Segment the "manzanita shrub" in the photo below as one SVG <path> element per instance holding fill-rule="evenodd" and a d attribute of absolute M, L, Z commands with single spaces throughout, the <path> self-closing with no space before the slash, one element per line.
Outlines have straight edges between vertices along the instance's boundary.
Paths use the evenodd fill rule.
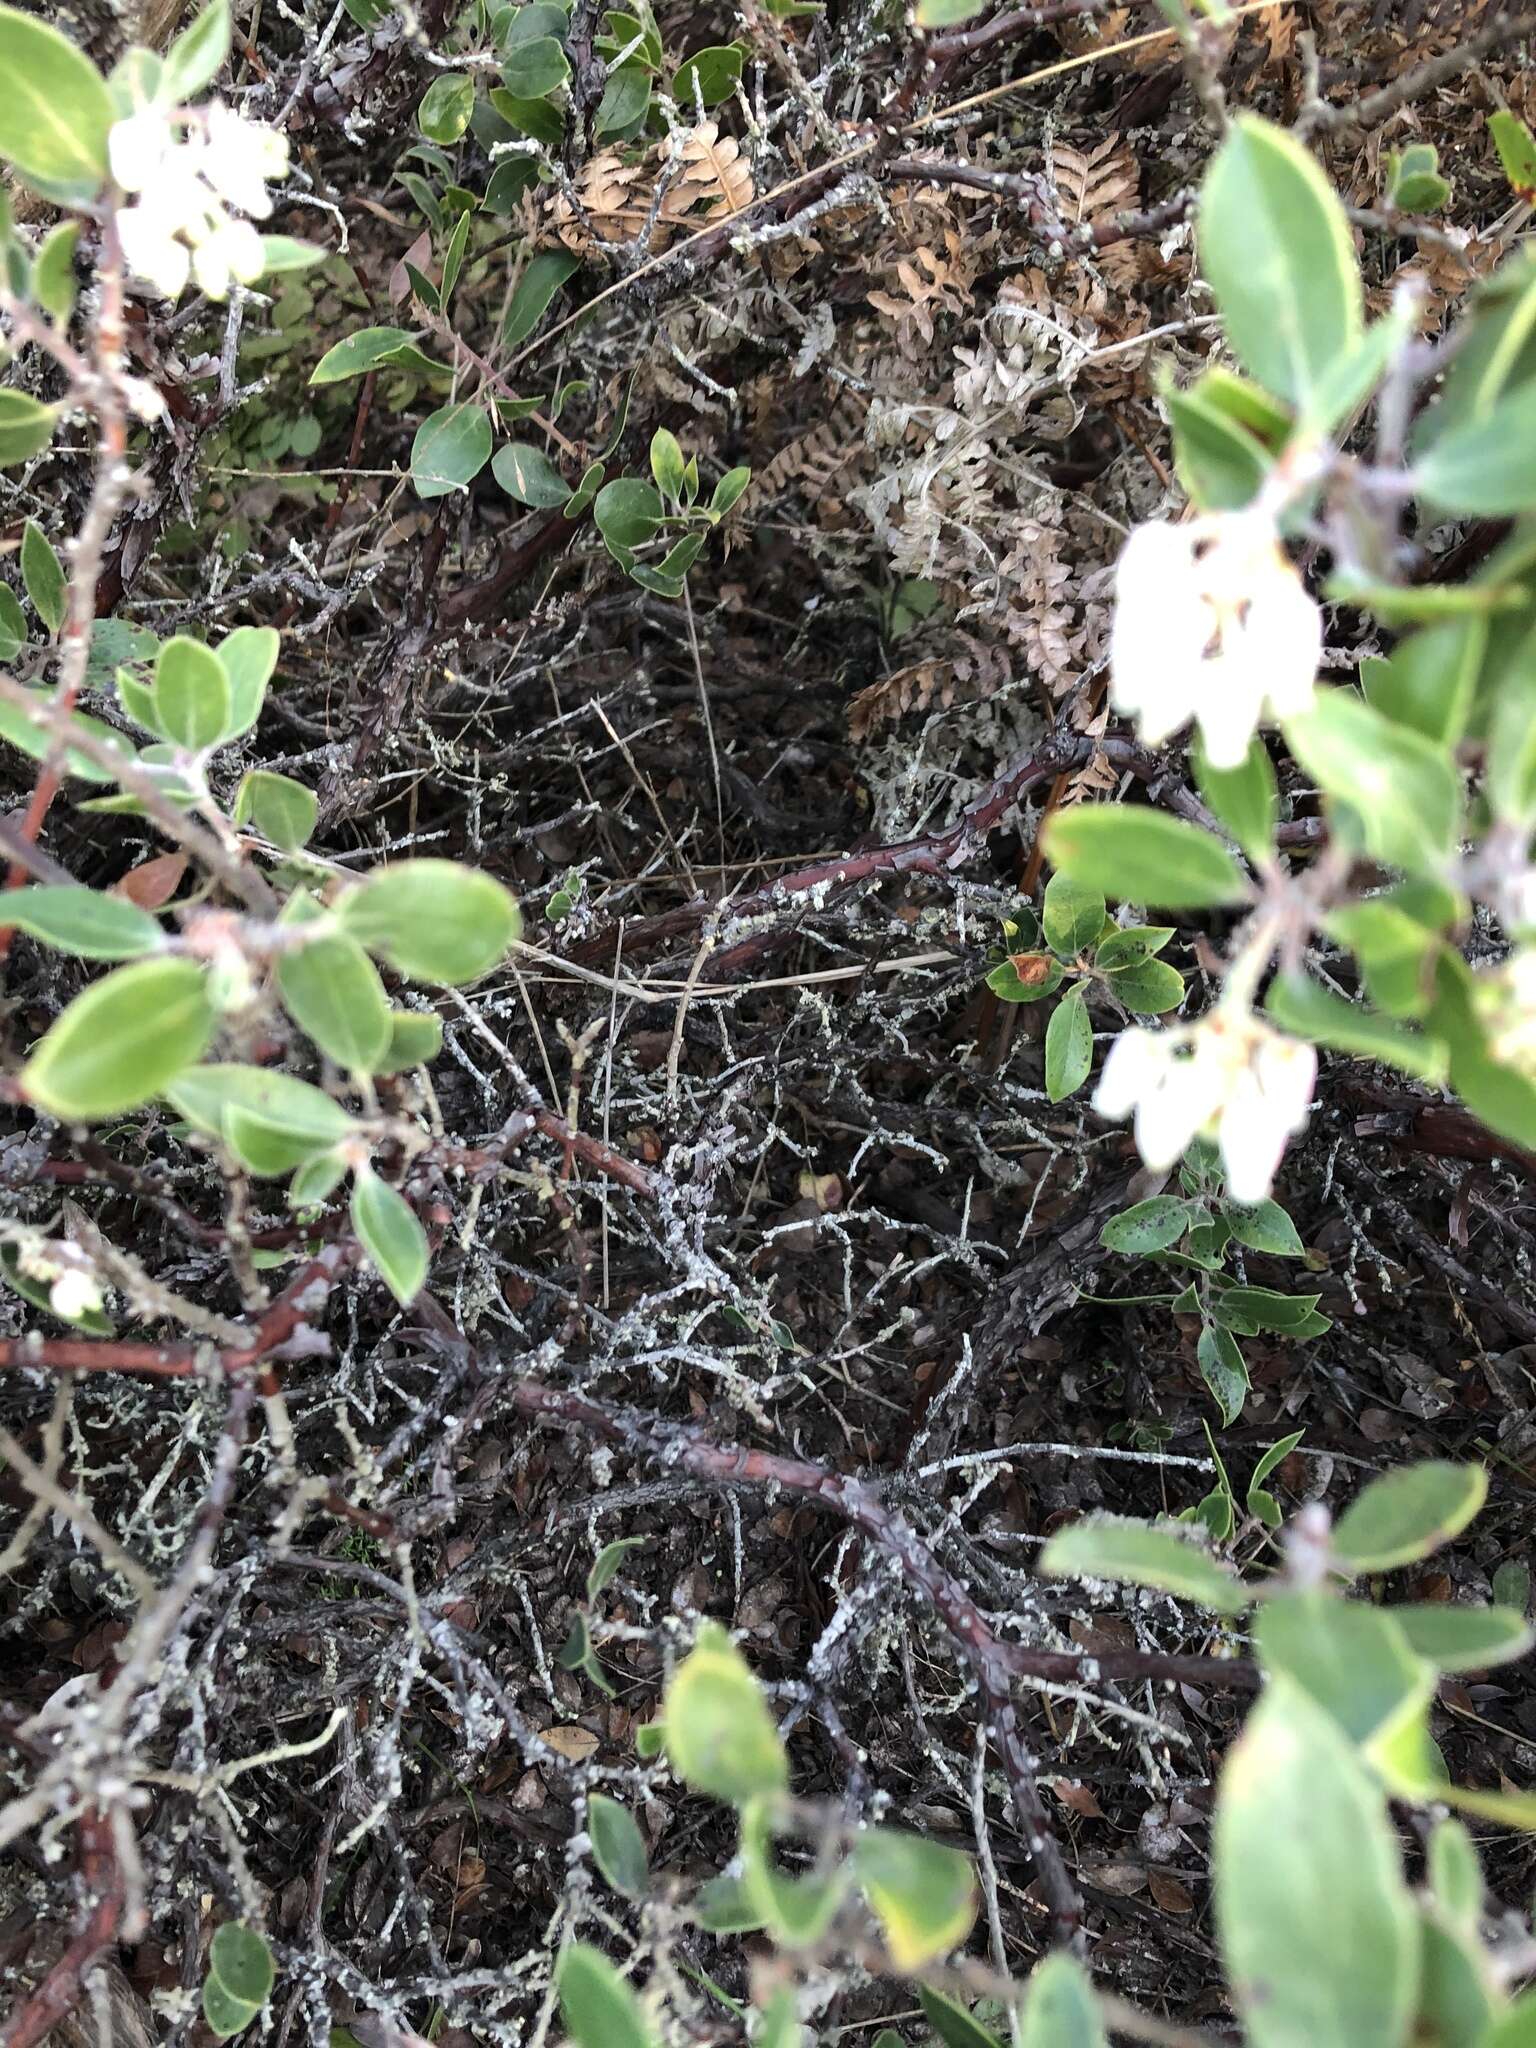
<path fill-rule="evenodd" d="M 217 0 L 161 58 L 132 48 L 106 79 L 52 26 L 0 8 L 0 53 L 17 85 L 0 106 L 0 149 L 21 181 L 97 227 L 99 306 L 87 359 L 69 341 L 78 217 L 55 227 L 36 252 L 0 218 L 1 300 L 24 339 L 54 356 L 71 380 L 67 403 L 47 406 L 17 391 L 0 392 L 0 460 L 15 463 L 43 450 L 67 414 L 94 415 L 100 440 L 95 495 L 68 570 L 36 523 L 28 522 L 19 556 L 24 589 L 55 656 L 51 683 L 0 678 L 0 736 L 40 763 L 40 792 L 62 778 L 87 811 L 147 817 L 192 858 L 205 882 L 173 924 L 121 896 L 61 882 L 30 883 L 7 893 L 3 921 L 49 947 L 111 967 L 63 1010 L 10 1081 L 11 1096 L 69 1124 L 103 1123 L 157 1102 L 181 1120 L 190 1142 L 217 1146 L 248 1174 L 287 1178 L 291 1202 L 305 1210 L 351 1179 L 350 1218 L 360 1244 L 399 1301 L 411 1301 L 427 1275 L 427 1235 L 409 1200 L 376 1167 L 382 1153 L 399 1169 L 424 1142 L 419 1124 L 382 1104 L 376 1082 L 433 1059 L 442 1041 L 437 1017 L 387 993 L 381 966 L 408 988 L 470 984 L 500 965 L 520 932 L 517 903 L 496 879 L 435 858 L 388 863 L 360 879 L 304 852 L 319 815 L 316 795 L 298 780 L 262 769 L 227 778 L 222 757 L 256 725 L 281 654 L 277 631 L 240 626 L 215 643 L 95 622 L 95 583 L 106 526 L 125 496 L 128 422 L 158 417 L 159 396 L 124 368 L 123 296 L 132 287 L 175 299 L 192 279 L 211 297 L 270 273 L 302 269 L 322 253 L 252 227 L 271 210 L 264 180 L 284 172 L 287 144 L 218 103 L 193 103 L 223 65 L 231 41 L 228 6 Z M 100 1316 L 101 1300 L 74 1267 L 34 1248 L 8 1274 L 81 1327 Z M 248 1055 L 275 1020 L 286 1030 L 292 1064 L 320 1069 L 317 1081 Z M 5 623 L 11 661 L 42 668 L 20 606 L 8 591 Z M 81 707 L 95 697 L 117 715 L 111 722 Z"/>
<path fill-rule="evenodd" d="M 1287 1139 L 1305 1124 L 1319 1049 L 1366 1057 L 1455 1090 L 1494 1133 L 1521 1147 L 1536 1142 L 1536 882 L 1529 845 L 1536 818 L 1536 470 L 1536 260 L 1518 252 L 1476 292 L 1465 321 L 1440 344 L 1421 343 L 1411 295 L 1369 325 L 1346 212 L 1313 158 L 1284 130 L 1249 115 L 1235 121 L 1200 191 L 1199 256 L 1235 360 L 1163 395 L 1192 518 L 1135 530 L 1120 559 L 1111 656 L 1112 699 L 1153 745 L 1194 724 L 1191 753 L 1208 823 L 1131 805 L 1077 807 L 1050 821 L 1046 845 L 1060 879 L 1114 902 L 1174 913 L 1235 912 L 1218 1003 L 1195 1023 L 1122 1030 L 1106 1056 L 1095 1103 L 1109 1117 L 1130 1116 L 1146 1164 L 1165 1170 L 1202 1134 L 1218 1142 L 1232 1195 L 1245 1202 L 1265 1196 Z M 1378 622 L 1381 652 L 1364 663 L 1359 685 L 1318 681 L 1323 617 L 1287 552 L 1292 542 L 1327 551 L 1327 597 Z M 1510 520 L 1510 534 L 1467 582 L 1435 579 L 1434 526 L 1468 515 Z M 1122 1012 L 1138 1005 L 1104 950 L 1122 943 L 1106 928 L 1082 967 Z M 1472 969 L 1464 945 L 1480 912 L 1497 919 L 1509 944 L 1499 964 Z M 1317 830 L 1286 833 L 1285 788 L 1318 803 Z M 1060 1062 L 1060 1089 L 1086 1078 L 1082 1050 Z M 1159 1013 L 1177 1000 L 1171 982 L 1142 1000 Z"/>
<path fill-rule="evenodd" d="M 1094 1100 L 1181 1189 L 1137 1203 L 1106 1226 L 1108 1246 L 1175 1271 L 1172 1307 L 1201 1317 L 1201 1365 L 1225 1421 L 1242 1410 L 1244 1334 L 1317 1335 L 1316 1296 L 1252 1287 L 1227 1265 L 1245 1249 L 1296 1257 L 1300 1241 L 1269 1189 L 1287 1140 L 1305 1125 L 1319 1051 L 1363 1055 L 1456 1091 L 1500 1138 L 1536 1148 L 1536 261 L 1512 256 L 1444 344 L 1421 343 L 1410 298 L 1369 326 L 1345 212 L 1318 165 L 1286 131 L 1246 115 L 1234 122 L 1200 194 L 1199 255 L 1235 362 L 1163 395 L 1194 517 L 1134 532 L 1119 565 L 1113 698 L 1153 746 L 1190 724 L 1202 819 L 1127 804 L 1074 808 L 1051 821 L 1044 914 L 1010 924 L 989 981 L 1005 1001 L 1057 999 L 1047 1034 L 1047 1093 L 1060 1101 L 1091 1077 L 1094 1011 L 1115 1025 Z M 421 1289 L 431 1248 L 405 1187 L 422 1131 L 388 1092 L 389 1077 L 434 1059 L 441 1028 L 407 991 L 475 983 L 518 941 L 518 906 L 492 876 L 431 857 L 347 872 L 309 852 L 318 799 L 290 776 L 225 767 L 260 717 L 283 652 L 272 628 L 166 638 L 94 617 L 101 548 L 131 485 L 130 432 L 158 419 L 160 398 L 126 367 L 125 292 L 212 296 L 311 264 L 315 250 L 259 231 L 287 144 L 203 95 L 229 52 L 229 9 L 217 0 L 163 57 L 133 48 L 107 77 L 46 21 L 0 6 L 0 158 L 63 217 L 36 245 L 0 217 L 0 300 L 19 344 L 50 353 L 68 384 L 59 403 L 0 389 L 0 464 L 37 456 L 68 419 L 95 422 L 96 485 L 67 563 L 29 521 L 18 554 L 31 620 L 11 589 L 0 594 L 0 737 L 37 762 L 39 813 L 61 783 L 84 811 L 146 818 L 186 856 L 198 884 L 173 918 L 74 882 L 32 881 L 5 896 L 4 925 L 105 971 L 66 1006 L 4 1083 L 9 1099 L 78 1126 L 152 1111 L 307 1211 L 348 1181 L 354 1235 L 400 1302 Z M 1428 1556 L 1478 1512 L 1486 1482 L 1475 1467 L 1419 1464 L 1370 1485 L 1336 1525 L 1309 1507 L 1284 1526 L 1269 1480 L 1297 1438 L 1271 1446 L 1238 1495 L 1219 1456 L 1217 1487 L 1166 1525 L 1088 1519 L 1053 1536 L 1041 1566 L 1107 1599 L 1116 1585 L 1195 1604 L 1256 1645 L 1264 1690 L 1228 1756 L 1214 1811 L 1215 1912 L 1234 2002 L 1257 2048 L 1507 2048 L 1536 2038 L 1536 2002 L 1510 1995 L 1530 1947 L 1486 1939 L 1479 1859 L 1459 1812 L 1494 1825 L 1536 1828 L 1536 1797 L 1456 1787 L 1428 1735 L 1439 1678 L 1524 1654 L 1532 1632 L 1513 1608 L 1374 1603 L 1364 1583 Z M 678 1926 L 772 1942 L 756 2010 L 721 2006 L 758 2044 L 803 2045 L 800 1989 L 834 1960 L 912 1980 L 931 2034 L 951 2048 L 1091 2048 L 1126 2016 L 1102 2013 L 1083 1964 L 1062 1953 L 1018 1985 L 963 1956 L 979 1893 L 965 1854 L 798 1798 L 775 1712 L 723 1630 L 703 1628 L 638 1749 L 736 1817 L 735 1860 L 691 1890 L 652 1874 L 640 1825 L 622 1802 L 593 1792 L 584 1818 L 594 1860 L 618 1899 L 641 1912 L 665 1890 L 658 1954 Z M 593 519 L 613 559 L 648 592 L 669 600 L 749 479 L 734 469 L 704 498 L 697 464 L 665 430 L 651 440 L 649 477 L 609 476 L 610 453 L 569 478 L 535 444 L 496 438 L 533 408 L 451 388 L 418 427 L 409 476 L 425 499 L 464 489 L 485 465 L 516 503 Z M 441 147 L 480 117 L 508 133 L 494 211 L 538 173 L 531 152 L 567 79 L 563 6 L 535 0 L 477 21 L 503 82 L 478 95 L 487 67 L 440 71 L 418 109 L 423 138 Z M 572 1941 L 556 1975 L 565 2028 L 580 2048 L 652 2048 L 683 2037 L 667 1968 L 634 1986 L 594 1946 Z M 471 214 L 442 212 L 441 283 L 412 274 L 426 324 L 338 335 L 313 372 L 319 386 L 395 365 L 447 386 L 463 366 L 450 319 Z M 639 133 L 665 68 L 648 10 L 606 16 L 600 136 Z M 1174 928 L 1110 915 L 1109 908 L 1235 916 L 1213 1009 L 1162 1028 L 1188 991 L 1161 956 Z M 202 2009 L 219 2038 L 256 2022 L 275 1981 L 266 1939 L 231 1923 L 212 1941 Z M 1329 598 L 1377 620 L 1382 648 L 1355 684 L 1319 684 L 1322 617 L 1288 550 L 1326 550 Z M 31 1249 L 6 1277 L 65 1321 L 99 1331 L 103 1301 L 73 1261 Z M 1437 522 L 1472 515 L 1511 521 L 1509 536 L 1467 582 L 1437 582 L 1427 542 Z M 550 251 L 530 262 L 510 303 L 502 339 L 520 346 L 577 265 Z M 669 90 L 701 112 L 735 86 L 741 49 L 708 44 L 673 72 Z M 561 1663 L 600 1685 L 604 1553 Z M 1464 940 L 1485 912 L 1509 941 L 1497 965 L 1470 966 Z M 1425 1816 L 1425 1858 L 1410 1877 L 1391 1803 Z M 1404 204 L 1439 173 L 1408 151 L 1390 173 Z M 86 345 L 75 343 L 78 256 L 94 260 Z M 1319 801 L 1316 830 L 1292 831 L 1281 789 Z M 1238 1542 L 1273 1568 L 1245 1579 L 1228 1559 Z"/>

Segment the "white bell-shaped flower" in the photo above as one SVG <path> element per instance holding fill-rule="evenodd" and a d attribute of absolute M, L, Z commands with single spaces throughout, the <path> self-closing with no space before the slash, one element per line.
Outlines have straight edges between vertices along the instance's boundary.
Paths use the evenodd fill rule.
<path fill-rule="evenodd" d="M 192 252 L 192 264 L 197 283 L 209 298 L 221 300 L 227 296 L 231 280 L 250 283 L 260 276 L 263 265 L 262 239 L 249 222 L 226 217 L 215 229 L 196 243 Z"/>
<path fill-rule="evenodd" d="M 169 160 L 179 146 L 170 120 L 165 110 L 149 107 L 113 125 L 108 135 L 108 154 L 113 180 L 129 193 L 143 192 L 160 180 Z"/>
<path fill-rule="evenodd" d="M 206 142 L 202 166 L 203 174 L 223 200 L 253 219 L 264 219 L 271 213 L 271 201 L 266 189 L 266 180 L 284 177 L 288 166 L 288 143 L 281 133 L 261 124 L 246 121 L 230 108 L 216 101 L 207 109 Z"/>
<path fill-rule="evenodd" d="M 1215 1140 L 1221 1152 L 1228 1193 L 1239 1203 L 1254 1203 L 1267 1196 L 1288 1138 L 1304 1126 L 1315 1083 L 1317 1060 L 1313 1047 L 1278 1033 L 1242 1006 L 1222 1004 L 1194 1024 L 1162 1032 L 1135 1027 L 1123 1032 L 1109 1052 L 1094 1100 L 1095 1110 L 1114 1122 L 1133 1115 L 1135 1142 L 1144 1162 L 1155 1171 L 1168 1171 L 1198 1135 Z"/>
<path fill-rule="evenodd" d="M 1198 722 L 1208 758 L 1219 769 L 1239 766 L 1255 731 L 1267 717 L 1284 717 L 1306 709 L 1311 702 L 1322 645 L 1321 615 L 1283 551 L 1272 519 L 1258 510 L 1213 515 L 1184 525 L 1156 521 L 1133 531 L 1118 561 L 1110 654 L 1114 707 L 1136 719 L 1141 739 L 1157 746 L 1192 718 Z"/>
<path fill-rule="evenodd" d="M 190 268 L 190 251 L 180 238 L 181 222 L 179 217 L 156 206 L 143 203 L 122 209 L 117 216 L 117 228 L 125 262 L 131 271 L 165 298 L 175 300 L 186 286 Z"/>
<path fill-rule="evenodd" d="M 262 242 L 250 219 L 265 219 L 272 210 L 265 180 L 286 172 L 287 140 L 273 129 L 245 121 L 229 108 L 214 102 L 199 115 L 181 116 L 164 109 L 145 109 L 114 125 L 107 143 L 116 184 L 136 198 L 117 215 L 124 257 L 132 273 L 166 297 L 179 297 L 191 274 L 209 298 L 226 298 L 232 282 L 252 283 L 262 274 Z"/>

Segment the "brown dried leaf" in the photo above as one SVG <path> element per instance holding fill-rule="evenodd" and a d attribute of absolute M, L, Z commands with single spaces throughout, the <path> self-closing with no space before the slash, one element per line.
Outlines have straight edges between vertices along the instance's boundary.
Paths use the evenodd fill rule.
<path fill-rule="evenodd" d="M 153 911 L 163 907 L 174 895 L 187 869 L 187 855 L 173 853 L 155 857 L 136 866 L 112 885 L 108 893 L 125 898 L 144 910 Z"/>
<path fill-rule="evenodd" d="M 1090 1787 L 1061 1778 L 1051 1780 L 1051 1787 L 1060 1801 L 1074 1813 L 1085 1819 L 1104 1819 L 1103 1809 Z"/>
<path fill-rule="evenodd" d="M 1178 1879 L 1167 1873 L 1154 1870 L 1149 1873 L 1148 1883 L 1151 1894 L 1157 1905 L 1164 1911 L 1180 1915 L 1192 1912 L 1194 1908 L 1194 1898 Z"/>
<path fill-rule="evenodd" d="M 599 1738 L 589 1730 L 573 1724 L 557 1724 L 540 1731 L 542 1738 L 551 1748 L 574 1764 L 586 1763 L 594 1755 L 599 1745 Z"/>

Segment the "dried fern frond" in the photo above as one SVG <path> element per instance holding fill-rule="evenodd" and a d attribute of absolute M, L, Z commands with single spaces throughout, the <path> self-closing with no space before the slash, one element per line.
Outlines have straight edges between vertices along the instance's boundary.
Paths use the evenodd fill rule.
<path fill-rule="evenodd" d="M 1133 151 L 1118 133 L 1112 133 L 1091 150 L 1083 151 L 1057 141 L 1050 150 L 1050 173 L 1058 198 L 1061 218 L 1067 226 L 1089 226 L 1137 205 L 1140 195 L 1140 169 Z"/>
<path fill-rule="evenodd" d="M 577 208 L 563 192 L 553 196 L 549 216 L 550 228 L 567 247 L 579 251 L 599 242 L 631 242 L 644 235 L 647 249 L 663 249 L 680 231 L 690 231 L 738 213 L 756 197 L 753 175 L 736 138 L 721 135 L 717 123 L 710 120 L 687 132 L 674 144 L 660 146 L 631 161 L 619 148 L 602 151 L 585 164 L 576 183 Z M 657 192 L 664 177 L 667 181 L 658 205 Z"/>

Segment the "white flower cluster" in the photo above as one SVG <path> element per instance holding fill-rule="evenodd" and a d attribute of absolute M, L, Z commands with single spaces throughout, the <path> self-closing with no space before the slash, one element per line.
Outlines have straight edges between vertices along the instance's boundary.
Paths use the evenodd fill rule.
<path fill-rule="evenodd" d="M 1310 707 L 1322 644 L 1321 614 L 1283 552 L 1273 519 L 1260 509 L 1211 515 L 1185 524 L 1154 522 L 1135 529 L 1119 558 L 1110 652 L 1114 706 L 1137 719 L 1140 738 L 1157 746 L 1191 718 L 1197 720 L 1209 761 L 1218 769 L 1240 766 L 1254 732 L 1267 715 L 1282 718 Z"/>
<path fill-rule="evenodd" d="M 232 279 L 249 284 L 262 274 L 262 241 L 251 221 L 267 218 L 272 208 L 265 181 L 284 176 L 289 158 L 286 137 L 274 130 L 247 120 L 215 101 L 193 115 L 181 115 L 150 106 L 113 126 L 109 136 L 109 155 L 114 181 L 134 199 L 116 218 L 128 268 L 163 296 L 175 300 L 185 288 L 190 274 L 210 299 L 226 298 Z"/>
<path fill-rule="evenodd" d="M 1227 1001 L 1192 1025 L 1163 1031 L 1134 1027 L 1119 1035 L 1107 1056 L 1093 1106 L 1112 1121 L 1134 1115 L 1135 1142 L 1145 1164 L 1157 1171 L 1169 1170 L 1197 1135 L 1213 1139 L 1220 1148 L 1228 1193 L 1241 1204 L 1266 1198 L 1288 1138 L 1305 1124 L 1318 1066 L 1314 1048 L 1273 1030 L 1241 1004 Z"/>

